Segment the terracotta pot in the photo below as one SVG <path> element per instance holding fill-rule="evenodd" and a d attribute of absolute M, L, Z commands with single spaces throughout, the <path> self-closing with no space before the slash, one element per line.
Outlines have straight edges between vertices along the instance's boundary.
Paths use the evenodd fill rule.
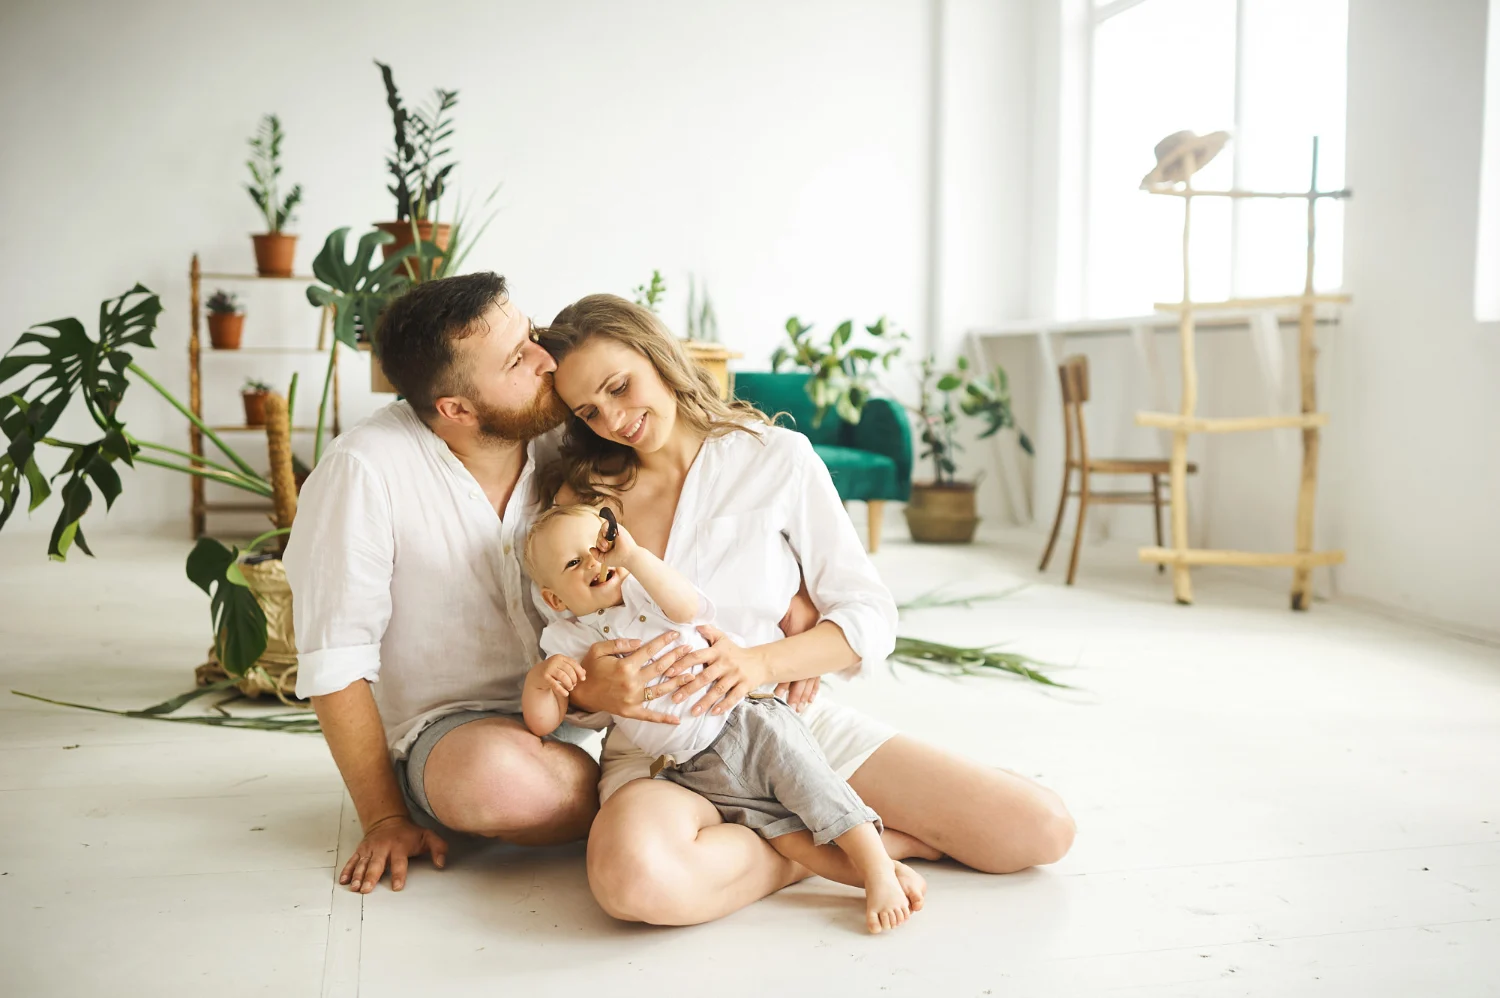
<path fill-rule="evenodd" d="M 375 223 L 374 227 L 390 234 L 394 237 L 394 241 L 383 245 L 382 250 L 384 259 L 388 259 L 413 242 L 412 225 L 409 221 Z M 429 221 L 416 223 L 417 231 L 423 242 L 434 242 L 443 251 L 448 248 L 451 235 L 451 225 L 447 223 L 435 224 Z M 412 264 L 414 269 L 417 261 L 413 257 Z M 433 262 L 442 259 L 440 254 Z"/>
<path fill-rule="evenodd" d="M 214 349 L 233 350 L 240 348 L 245 315 L 241 313 L 209 313 L 208 321 L 211 343 Z"/>
<path fill-rule="evenodd" d="M 252 427 L 264 426 L 266 421 L 265 408 L 266 402 L 269 392 L 242 392 L 242 398 L 244 405 L 246 425 Z"/>
<path fill-rule="evenodd" d="M 970 543 L 980 519 L 976 516 L 975 485 L 968 483 L 946 485 L 914 483 L 909 503 L 904 511 L 913 540 L 925 543 Z"/>
<path fill-rule="evenodd" d="M 278 232 L 252 235 L 257 263 L 258 274 L 263 277 L 292 277 L 297 236 Z"/>

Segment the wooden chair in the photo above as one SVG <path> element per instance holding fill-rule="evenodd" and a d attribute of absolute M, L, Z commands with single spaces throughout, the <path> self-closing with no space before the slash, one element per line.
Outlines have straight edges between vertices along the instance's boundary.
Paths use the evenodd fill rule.
<path fill-rule="evenodd" d="M 1088 360 L 1084 355 L 1074 355 L 1064 359 L 1059 367 L 1066 443 L 1065 472 L 1057 514 L 1038 570 L 1045 571 L 1058 538 L 1068 498 L 1076 495 L 1079 500 L 1078 518 L 1066 583 L 1072 585 L 1075 580 L 1087 509 L 1092 504 L 1149 504 L 1154 506 L 1157 544 L 1163 546 L 1162 510 L 1167 501 L 1162 494 L 1162 477 L 1169 474 L 1170 462 L 1166 459 L 1100 458 L 1089 456 L 1083 414 L 1083 403 L 1089 400 Z M 1148 492 L 1101 492 L 1092 490 L 1090 478 L 1095 473 L 1111 475 L 1150 475 L 1152 489 Z M 1068 491 L 1074 470 L 1080 474 L 1077 492 Z M 1196 464 L 1188 463 L 1188 473 L 1197 472 Z M 1158 570 L 1163 571 L 1166 565 L 1158 565 Z"/>

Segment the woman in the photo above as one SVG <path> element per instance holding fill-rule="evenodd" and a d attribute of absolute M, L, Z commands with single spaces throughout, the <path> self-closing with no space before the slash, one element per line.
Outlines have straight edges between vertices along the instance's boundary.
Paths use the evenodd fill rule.
<path fill-rule="evenodd" d="M 613 296 L 595 294 L 563 309 L 542 339 L 557 361 L 554 388 L 572 413 L 562 451 L 560 501 L 606 499 L 615 505 L 637 541 L 693 579 L 716 605 L 721 627 L 745 640 L 744 648 L 714 629 L 704 629 L 712 647 L 682 659 L 666 673 L 679 699 L 712 685 L 700 708 L 724 711 L 757 687 L 781 686 L 795 704 L 810 700 L 822 673 L 853 671 L 888 654 L 894 642 L 895 606 L 859 541 L 824 467 L 803 435 L 772 425 L 743 403 L 726 403 L 652 312 Z M 803 716 L 833 766 L 883 819 L 893 858 L 949 856 L 981 872 L 1005 873 L 1060 860 L 1072 843 L 1074 823 L 1057 795 L 1022 777 L 967 761 L 896 733 L 873 719 L 821 697 L 808 704 Z M 660 924 L 695 924 L 724 916 L 807 875 L 745 827 L 724 823 L 711 803 L 671 782 L 650 779 L 650 761 L 620 735 L 611 735 L 601 756 L 600 809 L 588 839 L 588 874 L 601 907 L 617 918 Z M 817 622 L 801 633 L 784 636 L 780 624 L 804 579 Z M 594 669 L 573 700 L 590 709 Z"/>

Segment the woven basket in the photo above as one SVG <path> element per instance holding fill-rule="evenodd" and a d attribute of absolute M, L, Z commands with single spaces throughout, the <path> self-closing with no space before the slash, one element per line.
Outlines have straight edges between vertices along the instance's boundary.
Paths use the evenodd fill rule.
<path fill-rule="evenodd" d="M 277 558 L 255 563 L 241 563 L 240 568 L 267 617 L 267 645 L 265 651 L 236 686 L 244 696 L 254 698 L 272 694 L 288 705 L 300 705 L 295 696 L 297 661 L 292 612 L 292 596 L 282 561 Z M 195 670 L 197 685 L 204 686 L 229 678 L 211 647 L 206 661 Z"/>

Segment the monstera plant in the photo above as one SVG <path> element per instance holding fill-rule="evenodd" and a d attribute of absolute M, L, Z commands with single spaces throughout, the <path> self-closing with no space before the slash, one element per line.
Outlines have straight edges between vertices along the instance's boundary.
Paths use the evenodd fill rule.
<path fill-rule="evenodd" d="M 125 488 L 119 469 L 147 465 L 190 474 L 266 498 L 273 497 L 272 484 L 143 367 L 136 354 L 154 347 L 152 339 L 162 307 L 158 295 L 138 283 L 129 292 L 101 303 L 96 337 L 76 317 L 41 323 L 24 333 L 0 360 L 0 430 L 7 444 L 0 458 L 0 530 L 24 501 L 33 513 L 55 494 L 62 502 L 46 548 L 51 559 L 63 562 L 75 546 L 92 557 L 82 524 L 99 496 L 108 510 Z M 307 289 L 310 302 L 334 309 L 334 338 L 320 398 L 315 460 L 321 456 L 327 405 L 338 344 L 355 348 L 358 328 L 371 328 L 384 304 L 407 287 L 399 268 L 407 255 L 420 251 L 415 246 L 376 264 L 374 250 L 392 237 L 375 231 L 361 238 L 353 262 L 345 257 L 346 228 L 331 233 L 313 267 L 321 284 Z M 210 615 L 216 655 L 230 677 L 244 676 L 267 648 L 266 616 L 240 569 L 241 558 L 288 531 L 284 528 L 265 532 L 241 549 L 204 536 L 187 557 L 186 575 L 210 597 Z M 119 416 L 121 404 L 132 383 L 145 383 L 196 428 L 218 452 L 211 458 L 136 436 Z M 59 421 L 72 405 L 82 406 L 93 425 L 96 439 L 68 440 L 54 434 Z M 288 389 L 288 411 L 295 400 L 296 377 Z"/>

